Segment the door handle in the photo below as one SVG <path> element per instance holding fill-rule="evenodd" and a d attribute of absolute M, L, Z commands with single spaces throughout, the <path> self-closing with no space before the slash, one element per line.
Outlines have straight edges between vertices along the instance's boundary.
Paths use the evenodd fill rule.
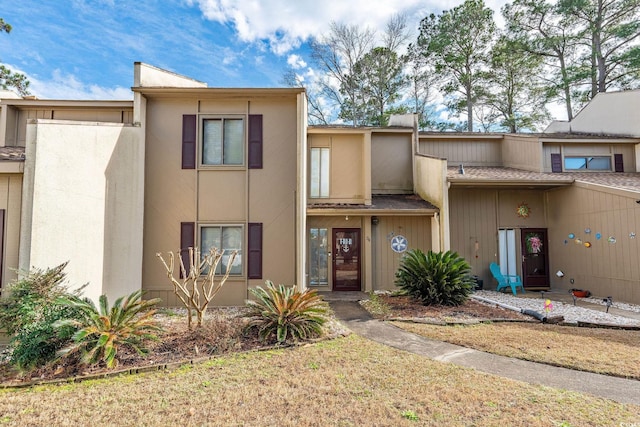
<path fill-rule="evenodd" d="M 526 257 L 525 255 L 522 255 L 522 262 L 525 263 Z"/>

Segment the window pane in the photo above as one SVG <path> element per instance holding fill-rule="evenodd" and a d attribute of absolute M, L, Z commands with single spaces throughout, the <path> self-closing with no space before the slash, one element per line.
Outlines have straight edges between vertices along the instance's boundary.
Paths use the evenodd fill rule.
<path fill-rule="evenodd" d="M 320 197 L 329 197 L 329 156 L 330 152 L 328 148 L 321 148 L 320 173 Z"/>
<path fill-rule="evenodd" d="M 330 152 L 329 148 L 311 148 L 310 165 L 310 197 L 329 197 L 329 166 Z"/>
<path fill-rule="evenodd" d="M 588 160 L 588 164 L 587 168 L 593 170 L 611 170 L 611 157 L 589 157 Z"/>
<path fill-rule="evenodd" d="M 320 286 L 328 284 L 328 261 L 327 228 L 310 228 L 310 235 L 309 275 L 310 281 L 309 286 Z"/>
<path fill-rule="evenodd" d="M 320 197 L 320 151 L 316 148 L 311 148 L 310 171 L 310 197 Z"/>
<path fill-rule="evenodd" d="M 234 250 L 238 250 L 238 254 L 235 259 L 230 274 L 234 275 L 238 275 L 242 274 L 242 258 L 241 254 L 242 244 L 242 227 L 234 227 L 214 226 L 210 227 L 201 227 L 201 253 L 202 257 L 208 253 L 211 248 L 217 248 L 226 251 L 216 270 L 216 274 L 222 274 L 227 271 L 225 270 L 230 258 L 230 253 Z"/>
<path fill-rule="evenodd" d="M 243 165 L 243 155 L 244 139 L 243 135 L 244 131 L 243 119 L 224 119 L 224 164 L 229 165 Z"/>
<path fill-rule="evenodd" d="M 233 263 L 233 267 L 231 269 L 231 274 L 237 275 L 242 274 L 242 256 L 241 252 L 242 248 L 242 227 L 223 227 L 222 238 L 222 246 L 225 251 L 225 255 L 223 255 L 221 263 L 222 268 L 221 272 L 225 272 L 231 255 L 231 251 L 237 250 L 238 252 Z"/>
<path fill-rule="evenodd" d="M 564 166 L 565 170 L 583 170 L 587 168 L 586 159 L 583 157 L 565 157 L 564 162 Z"/>
<path fill-rule="evenodd" d="M 208 119 L 203 121 L 203 141 L 202 164 L 211 165 L 218 165 L 222 164 L 222 120 L 218 119 Z"/>

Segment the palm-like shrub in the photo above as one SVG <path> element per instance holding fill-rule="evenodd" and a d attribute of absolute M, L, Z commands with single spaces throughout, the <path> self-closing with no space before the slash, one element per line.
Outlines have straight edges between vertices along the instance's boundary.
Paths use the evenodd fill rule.
<path fill-rule="evenodd" d="M 152 316 L 156 311 L 150 309 L 158 303 L 161 299 L 141 300 L 142 291 L 136 291 L 129 295 L 117 299 L 110 309 L 106 294 L 99 297 L 99 308 L 90 300 L 77 298 L 64 298 L 60 300 L 64 305 L 77 309 L 83 314 L 80 320 L 70 319 L 57 322 L 57 327 L 66 327 L 70 326 L 79 328 L 72 338 L 74 343 L 61 351 L 61 355 L 71 354 L 79 351 L 82 355 L 82 361 L 87 364 L 95 364 L 103 360 L 109 369 L 118 365 L 116 357 L 119 346 L 127 346 L 143 356 L 149 351 L 143 346 L 145 340 L 157 338 L 152 332 L 162 330 Z"/>
<path fill-rule="evenodd" d="M 455 252 L 450 251 L 437 253 L 430 251 L 426 254 L 417 249 L 407 252 L 403 258 L 399 269 L 396 273 L 396 285 L 402 289 L 405 293 L 418 299 L 425 305 L 443 305 L 456 306 L 465 302 L 471 293 L 473 285 L 473 280 L 470 274 L 470 265 Z"/>
<path fill-rule="evenodd" d="M 295 286 L 287 287 L 281 284 L 276 287 L 271 281 L 266 280 L 266 290 L 261 287 L 250 290 L 257 300 L 246 301 L 249 309 L 248 315 L 251 319 L 247 326 L 250 329 L 257 329 L 259 338 L 264 341 L 270 341 L 274 339 L 279 344 L 283 344 L 289 339 L 294 340 L 310 338 L 321 334 L 323 325 L 327 321 L 328 307 L 315 290 L 298 291 Z"/>

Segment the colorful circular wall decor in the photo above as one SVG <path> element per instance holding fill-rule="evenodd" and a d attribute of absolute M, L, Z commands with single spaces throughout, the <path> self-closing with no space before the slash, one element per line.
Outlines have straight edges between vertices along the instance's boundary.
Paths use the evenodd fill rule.
<path fill-rule="evenodd" d="M 527 218 L 530 216 L 531 210 L 529 206 L 524 202 L 522 202 L 517 208 L 516 210 L 517 216 L 523 218 Z"/>
<path fill-rule="evenodd" d="M 574 233 L 570 233 L 568 236 L 569 239 L 574 239 L 575 237 Z"/>
<path fill-rule="evenodd" d="M 584 246 L 587 248 L 589 248 L 593 245 L 591 243 L 587 241 L 588 242 L 584 242 Z"/>

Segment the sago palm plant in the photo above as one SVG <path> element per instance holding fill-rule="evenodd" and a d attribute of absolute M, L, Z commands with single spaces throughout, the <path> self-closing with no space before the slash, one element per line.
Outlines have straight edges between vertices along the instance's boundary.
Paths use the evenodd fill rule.
<path fill-rule="evenodd" d="M 456 252 L 434 252 L 430 251 L 426 254 L 417 249 L 407 252 L 403 258 L 399 269 L 396 273 L 396 285 L 406 293 L 418 299 L 425 305 L 443 305 L 456 306 L 465 302 L 471 293 L 473 285 L 473 279 L 470 274 L 470 267 L 464 258 L 460 257 Z"/>
<path fill-rule="evenodd" d="M 308 289 L 302 292 L 298 291 L 295 286 L 287 287 L 281 284 L 276 287 L 272 282 L 267 280 L 265 290 L 261 287 L 250 290 L 257 300 L 246 301 L 249 309 L 248 315 L 251 319 L 247 326 L 248 329 L 257 329 L 259 338 L 264 341 L 275 340 L 278 344 L 282 344 L 289 340 L 305 339 L 321 334 L 323 326 L 327 320 L 328 306 L 317 293 L 317 291 Z"/>
<path fill-rule="evenodd" d="M 142 291 L 136 291 L 131 294 L 117 299 L 111 308 L 106 295 L 99 296 L 99 308 L 90 300 L 77 298 L 61 298 L 60 303 L 78 309 L 82 313 L 81 320 L 70 319 L 57 322 L 57 327 L 71 326 L 79 328 L 72 338 L 74 343 L 62 350 L 59 354 L 63 355 L 80 351 L 82 355 L 81 360 L 85 363 L 93 365 L 103 360 L 108 368 L 116 367 L 118 362 L 116 358 L 119 347 L 126 346 L 143 355 L 147 353 L 147 349 L 143 345 L 145 340 L 157 338 L 152 332 L 162 330 L 152 316 L 156 311 L 150 309 L 158 303 L 161 299 L 141 300 Z"/>

